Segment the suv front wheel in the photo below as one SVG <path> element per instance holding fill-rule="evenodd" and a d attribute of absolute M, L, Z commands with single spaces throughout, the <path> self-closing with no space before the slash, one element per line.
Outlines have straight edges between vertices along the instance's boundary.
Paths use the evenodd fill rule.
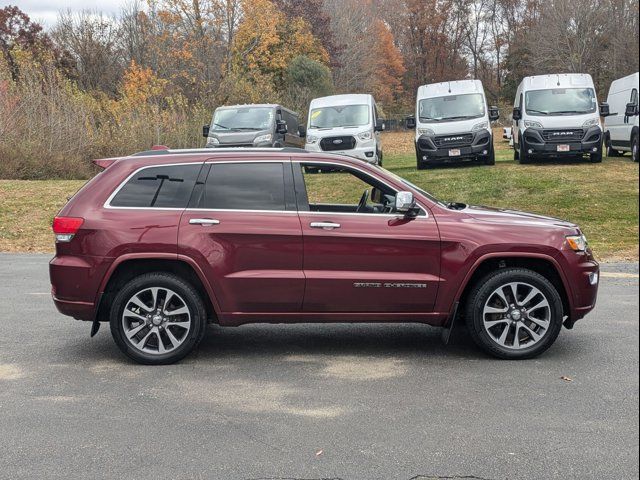
<path fill-rule="evenodd" d="M 166 273 L 148 273 L 132 279 L 120 290 L 113 301 L 110 316 L 110 326 L 112 335 L 116 343 L 123 353 L 139 363 L 156 365 L 173 363 L 182 359 L 194 349 L 204 336 L 206 324 L 206 311 L 201 298 L 197 291 L 180 277 Z"/>
<path fill-rule="evenodd" d="M 466 318 L 470 333 L 475 342 L 484 350 L 494 356 L 505 359 L 524 359 L 534 357 L 544 352 L 553 344 L 560 332 L 563 320 L 563 306 L 559 293 L 552 283 L 542 275 L 527 269 L 513 268 L 493 272 L 478 282 L 469 295 L 466 310 Z"/>

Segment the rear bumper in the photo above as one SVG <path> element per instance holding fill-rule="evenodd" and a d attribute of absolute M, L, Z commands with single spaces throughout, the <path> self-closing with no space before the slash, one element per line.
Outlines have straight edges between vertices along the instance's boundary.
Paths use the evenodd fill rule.
<path fill-rule="evenodd" d="M 523 134 L 526 144 L 526 149 L 532 151 L 531 155 L 544 156 L 552 156 L 557 157 L 589 154 L 596 153 L 601 150 L 603 138 L 600 127 L 595 126 L 587 129 L 581 141 L 572 141 L 562 142 L 561 140 L 550 142 L 544 140 L 541 129 L 533 128 L 527 128 Z M 569 151 L 558 152 L 559 145 L 569 145 Z"/>
<path fill-rule="evenodd" d="M 96 314 L 100 286 L 113 259 L 101 257 L 58 255 L 50 261 L 49 268 L 52 295 L 55 306 L 60 313 L 81 320 L 92 321 Z"/>
<path fill-rule="evenodd" d="M 453 162 L 463 160 L 486 160 L 490 153 L 492 137 L 490 132 L 486 130 L 482 130 L 473 134 L 473 138 L 471 144 L 466 146 L 437 146 L 435 142 L 435 136 L 421 135 L 416 142 L 416 154 L 419 162 L 426 164 Z M 459 151 L 459 155 L 451 156 L 452 150 Z"/>

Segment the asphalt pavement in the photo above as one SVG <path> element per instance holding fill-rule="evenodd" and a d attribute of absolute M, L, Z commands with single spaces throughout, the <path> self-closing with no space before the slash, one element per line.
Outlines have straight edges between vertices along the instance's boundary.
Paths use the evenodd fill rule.
<path fill-rule="evenodd" d="M 638 264 L 605 265 L 597 308 L 571 331 L 563 330 L 555 346 L 535 360 L 516 362 L 494 360 L 480 352 L 462 329 L 455 330 L 450 346 L 441 345 L 439 329 L 416 324 L 256 325 L 233 328 L 211 327 L 197 352 L 178 364 L 165 367 L 140 366 L 126 359 L 116 347 L 105 324 L 95 338 L 89 338 L 90 325 L 57 314 L 49 295 L 47 256 L 0 254 L 0 479 L 63 478 L 285 480 L 291 479 L 398 480 L 446 478 L 503 479 L 638 479 L 638 351 Z"/>

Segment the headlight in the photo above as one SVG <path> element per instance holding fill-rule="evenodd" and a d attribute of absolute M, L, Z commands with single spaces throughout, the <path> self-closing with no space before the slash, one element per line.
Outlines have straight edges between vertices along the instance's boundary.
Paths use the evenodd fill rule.
<path fill-rule="evenodd" d="M 272 135 L 270 134 L 265 134 L 259 136 L 254 139 L 253 143 L 260 143 L 271 142 L 272 138 Z"/>
<path fill-rule="evenodd" d="M 484 129 L 488 129 L 489 125 L 488 122 L 484 121 L 476 124 L 473 126 L 472 131 L 478 131 Z"/>
<path fill-rule="evenodd" d="M 417 131 L 420 135 L 424 135 L 433 136 L 435 135 L 435 133 L 432 129 L 422 127 L 424 128 L 418 128 Z"/>
<path fill-rule="evenodd" d="M 577 252 L 582 252 L 586 250 L 588 245 L 587 238 L 583 235 L 576 235 L 572 236 L 567 236 L 566 241 L 569 248 Z"/>
<path fill-rule="evenodd" d="M 525 120 L 524 122 L 525 128 L 543 128 L 542 124 L 540 122 L 528 120 Z"/>
<path fill-rule="evenodd" d="M 208 137 L 207 140 L 207 144 L 212 145 L 219 145 L 220 143 L 218 138 L 214 137 Z"/>
<path fill-rule="evenodd" d="M 364 141 L 372 139 L 372 132 L 370 131 L 367 131 L 359 133 L 357 135 L 359 139 Z"/>
<path fill-rule="evenodd" d="M 595 126 L 600 124 L 599 119 L 595 118 L 593 118 L 588 120 L 583 123 L 583 127 L 588 127 Z"/>
<path fill-rule="evenodd" d="M 307 135 L 306 139 L 306 143 L 309 144 L 314 144 L 318 142 L 319 138 L 315 136 L 311 135 Z"/>

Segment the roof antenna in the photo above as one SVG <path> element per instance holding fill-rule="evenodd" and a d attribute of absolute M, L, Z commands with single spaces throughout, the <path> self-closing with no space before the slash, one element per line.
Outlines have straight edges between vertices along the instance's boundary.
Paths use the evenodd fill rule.
<path fill-rule="evenodd" d="M 449 80 L 448 85 L 448 93 L 451 93 L 451 83 Z"/>
<path fill-rule="evenodd" d="M 557 86 L 560 86 L 560 78 L 558 74 L 557 77 Z"/>

